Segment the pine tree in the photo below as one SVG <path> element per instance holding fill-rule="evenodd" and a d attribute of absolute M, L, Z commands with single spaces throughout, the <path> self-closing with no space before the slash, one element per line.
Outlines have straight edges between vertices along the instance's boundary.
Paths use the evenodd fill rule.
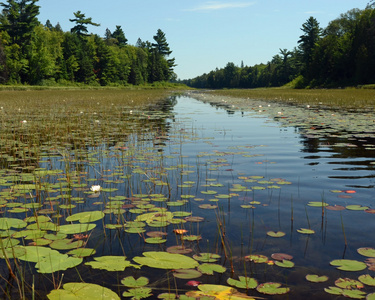
<path fill-rule="evenodd" d="M 116 29 L 112 34 L 112 38 L 116 39 L 117 43 L 120 47 L 127 45 L 127 41 L 128 41 L 125 36 L 124 32 L 121 27 L 122 26 L 117 25 L 116 28 Z"/>
<path fill-rule="evenodd" d="M 86 19 L 85 14 L 81 13 L 81 11 L 78 11 L 74 13 L 75 18 L 73 19 L 69 19 L 70 22 L 73 22 L 77 24 L 72 28 L 71 27 L 71 32 L 76 34 L 81 37 L 84 36 L 86 36 L 88 32 L 87 27 L 87 25 L 98 26 L 100 26 L 101 25 L 93 22 L 91 17 Z"/>
<path fill-rule="evenodd" d="M 7 3 L 1 2 L 0 4 L 3 8 L 3 19 L 0 26 L 1 30 L 7 31 L 11 39 L 12 44 L 16 43 L 22 47 L 29 42 L 34 28 L 39 24 L 37 17 L 39 14 L 39 9 L 40 7 L 36 4 L 39 0 L 8 0 Z"/>

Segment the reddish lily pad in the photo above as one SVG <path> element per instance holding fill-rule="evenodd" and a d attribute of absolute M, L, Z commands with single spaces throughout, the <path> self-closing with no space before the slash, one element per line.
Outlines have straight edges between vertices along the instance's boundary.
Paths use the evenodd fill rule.
<path fill-rule="evenodd" d="M 293 256 L 288 254 L 282 253 L 275 253 L 271 255 L 271 259 L 272 258 L 279 261 L 288 260 L 292 260 L 293 258 Z"/>
<path fill-rule="evenodd" d="M 186 279 L 193 279 L 198 278 L 202 276 L 202 274 L 201 272 L 194 269 L 178 269 L 173 271 L 173 276 L 177 278 Z"/>

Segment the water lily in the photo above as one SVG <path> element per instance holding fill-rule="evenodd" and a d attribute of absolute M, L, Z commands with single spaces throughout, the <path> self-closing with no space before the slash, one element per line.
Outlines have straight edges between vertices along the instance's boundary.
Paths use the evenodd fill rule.
<path fill-rule="evenodd" d="M 101 186 L 99 185 L 95 185 L 91 186 L 90 190 L 94 192 L 95 193 L 96 193 L 100 192 L 101 188 Z"/>

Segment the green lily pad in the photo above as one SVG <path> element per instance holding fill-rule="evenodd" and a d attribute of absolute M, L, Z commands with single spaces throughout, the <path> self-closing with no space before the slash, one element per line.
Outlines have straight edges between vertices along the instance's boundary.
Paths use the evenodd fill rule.
<path fill-rule="evenodd" d="M 16 246 L 14 247 L 2 249 L 0 247 L 0 258 L 5 259 L 3 258 L 8 259 L 12 258 L 14 259 L 25 255 L 26 253 L 26 249 L 23 248 L 25 247 L 20 247 Z"/>
<path fill-rule="evenodd" d="M 281 261 L 275 261 L 275 265 L 280 266 L 278 267 L 290 268 L 294 267 L 294 263 L 291 261 L 283 259 L 285 260 Z"/>
<path fill-rule="evenodd" d="M 151 296 L 152 296 L 151 292 L 152 290 L 151 288 L 141 287 L 140 288 L 136 288 L 130 289 L 122 294 L 123 297 L 131 297 L 132 300 L 137 300 L 150 297 Z"/>
<path fill-rule="evenodd" d="M 71 234 L 75 234 L 89 231 L 96 227 L 96 224 L 87 223 L 84 224 L 72 224 L 62 225 L 59 227 L 59 231 L 60 233 Z"/>
<path fill-rule="evenodd" d="M 67 254 L 76 257 L 86 257 L 94 255 L 96 252 L 96 250 L 91 248 L 81 248 L 77 249 L 74 249 L 68 252 Z"/>
<path fill-rule="evenodd" d="M 99 257 L 95 257 L 93 261 L 85 263 L 85 265 L 89 265 L 93 268 L 96 269 L 100 269 L 110 271 L 124 271 L 126 267 L 132 266 L 135 267 L 135 265 L 131 264 L 130 261 L 126 261 L 126 257 L 122 256 L 103 256 Z"/>
<path fill-rule="evenodd" d="M 250 296 L 245 295 L 247 294 L 240 293 L 235 289 L 227 286 L 210 284 L 199 284 L 198 287 L 199 291 L 190 291 L 186 293 L 186 296 L 196 298 L 203 300 L 216 299 L 225 300 L 229 299 L 234 300 L 238 300 L 245 299 L 254 300 L 254 298 Z"/>
<path fill-rule="evenodd" d="M 199 254 L 193 255 L 193 258 L 196 260 L 204 262 L 216 262 L 221 256 L 217 254 L 211 253 L 201 253 Z"/>
<path fill-rule="evenodd" d="M 83 246 L 84 242 L 84 241 L 81 240 L 73 241 L 73 239 L 59 239 L 61 240 L 56 240 L 51 243 L 50 246 L 52 249 L 63 250 L 67 250 L 79 248 Z"/>
<path fill-rule="evenodd" d="M 74 221 L 78 221 L 81 223 L 87 223 L 94 222 L 103 218 L 106 215 L 101 211 L 89 211 L 87 212 L 83 212 L 77 213 L 67 217 L 66 220 L 66 221 L 70 222 Z"/>
<path fill-rule="evenodd" d="M 144 240 L 146 243 L 153 244 L 158 244 L 165 243 L 167 240 L 160 237 L 149 237 L 151 238 L 147 238 Z"/>
<path fill-rule="evenodd" d="M 76 266 L 82 263 L 82 258 L 78 258 L 70 257 L 66 254 L 62 254 L 55 250 L 49 248 L 38 246 L 27 246 L 23 247 L 26 251 L 25 255 L 18 257 L 22 260 L 36 263 L 36 267 L 39 273 L 51 273 L 68 269 Z"/>
<path fill-rule="evenodd" d="M 202 239 L 203 238 L 199 235 L 185 235 L 187 236 L 182 236 L 182 240 L 187 241 L 197 241 Z"/>
<path fill-rule="evenodd" d="M 280 287 L 281 285 L 280 283 L 270 282 L 266 283 L 264 283 L 257 286 L 259 287 L 256 288 L 258 292 L 269 295 L 279 295 L 288 293 L 290 289 L 286 287 Z"/>
<path fill-rule="evenodd" d="M 226 268 L 222 266 L 217 264 L 207 263 L 203 263 L 198 266 L 198 270 L 204 274 L 209 275 L 213 275 L 214 273 L 215 272 L 220 273 L 224 273 L 226 270 Z"/>
<path fill-rule="evenodd" d="M 198 206 L 200 207 L 198 208 L 205 209 L 215 209 L 219 206 L 216 205 L 208 204 L 202 204 Z"/>
<path fill-rule="evenodd" d="M 362 288 L 364 287 L 362 283 L 360 281 L 348 278 L 340 278 L 335 281 L 335 285 L 343 289 L 349 289 Z"/>
<path fill-rule="evenodd" d="M 366 210 L 370 208 L 366 206 L 356 205 L 349 205 L 345 207 L 347 208 L 346 209 L 350 210 L 359 211 Z"/>
<path fill-rule="evenodd" d="M 245 257 L 246 259 L 255 263 L 267 263 L 268 261 L 268 257 L 267 257 L 263 255 L 257 255 L 253 254 L 255 255 L 249 255 Z"/>
<path fill-rule="evenodd" d="M 334 260 L 329 263 L 332 264 L 330 265 L 337 266 L 337 269 L 345 271 L 360 271 L 365 269 L 366 268 L 366 264 L 362 262 L 354 260 L 342 259 L 337 259 L 339 260 Z"/>
<path fill-rule="evenodd" d="M 357 252 L 360 254 L 367 257 L 374 257 L 375 259 L 375 250 L 374 248 L 366 247 L 361 247 L 363 248 L 359 248 L 358 247 Z"/>
<path fill-rule="evenodd" d="M 121 281 L 122 284 L 127 287 L 134 288 L 138 287 L 142 287 L 148 284 L 149 283 L 149 279 L 145 277 L 140 277 L 137 279 L 136 280 L 133 276 L 130 276 L 123 278 Z"/>
<path fill-rule="evenodd" d="M 178 269 L 173 271 L 173 276 L 177 278 L 184 279 L 194 279 L 199 277 L 202 276 L 202 272 L 198 271 L 194 269 Z"/>
<path fill-rule="evenodd" d="M 280 231 L 276 232 L 272 231 L 269 231 L 268 230 L 267 235 L 272 237 L 277 238 L 285 236 L 285 233 Z"/>
<path fill-rule="evenodd" d="M 228 284 L 237 288 L 248 289 L 255 289 L 258 285 L 258 283 L 256 279 L 248 277 L 243 276 L 239 276 L 239 278 L 240 279 L 236 280 L 232 278 L 228 278 L 227 281 Z"/>
<path fill-rule="evenodd" d="M 3 217 L 1 218 L 0 219 L 0 230 L 7 230 L 11 228 L 16 228 L 18 229 L 23 228 L 27 226 L 27 223 L 24 221 L 19 219 L 13 218 Z"/>
<path fill-rule="evenodd" d="M 324 275 L 322 276 L 311 274 L 309 274 L 305 276 L 306 280 L 310 281 L 311 282 L 324 282 L 328 280 L 328 277 Z"/>
<path fill-rule="evenodd" d="M 338 295 L 342 295 L 343 290 L 341 288 L 335 287 L 329 286 L 331 287 L 325 288 L 324 287 L 325 292 L 330 293 L 328 294 Z"/>
<path fill-rule="evenodd" d="M 62 299 L 77 300 L 83 299 L 98 300 L 120 300 L 120 297 L 116 293 L 109 289 L 96 284 L 77 282 L 79 283 L 67 283 L 62 286 L 64 287 L 57 290 L 51 291 L 47 296 L 49 300 L 58 300 Z"/>
<path fill-rule="evenodd" d="M 363 274 L 358 277 L 359 281 L 367 285 L 371 286 L 375 286 L 375 278 L 373 277 L 368 274 Z"/>
<path fill-rule="evenodd" d="M 299 228 L 301 229 L 297 229 L 297 233 L 298 232 L 302 234 L 314 234 L 315 232 L 314 230 L 305 228 Z"/>
<path fill-rule="evenodd" d="M 197 261 L 187 256 L 180 254 L 175 254 L 164 252 L 158 252 L 153 251 L 149 252 L 144 252 L 142 257 L 137 256 L 132 259 L 140 265 L 145 265 L 153 268 L 164 269 L 188 269 L 197 267 L 199 264 Z"/>
<path fill-rule="evenodd" d="M 325 207 L 329 205 L 330 204 L 328 204 L 324 202 L 312 201 L 310 202 L 306 205 L 313 207 Z"/>

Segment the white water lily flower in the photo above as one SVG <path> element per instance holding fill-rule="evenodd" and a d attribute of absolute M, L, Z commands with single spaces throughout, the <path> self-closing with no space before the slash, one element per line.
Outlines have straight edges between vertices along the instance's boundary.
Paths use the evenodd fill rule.
<path fill-rule="evenodd" d="M 99 185 L 95 185 L 91 186 L 90 190 L 94 192 L 95 193 L 96 193 L 100 192 L 101 188 L 101 186 Z"/>

